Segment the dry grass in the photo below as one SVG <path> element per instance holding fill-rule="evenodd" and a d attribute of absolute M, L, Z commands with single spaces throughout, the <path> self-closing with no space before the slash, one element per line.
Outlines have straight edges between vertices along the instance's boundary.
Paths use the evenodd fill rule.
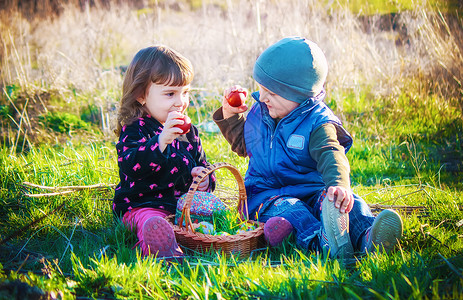
<path fill-rule="evenodd" d="M 169 1 L 161 1 L 163 9 L 155 5 L 139 10 L 124 4 L 115 6 L 77 7 L 75 3 L 60 7 L 61 13 L 52 17 L 28 20 L 16 10 L 0 11 L 1 65 L 1 80 L 3 87 L 14 84 L 31 91 L 45 90 L 57 92 L 71 104 L 79 94 L 91 95 L 86 98 L 107 110 L 118 100 L 121 80 L 119 67 L 127 64 L 136 51 L 143 47 L 156 43 L 166 44 L 178 50 L 191 59 L 196 69 L 195 86 L 209 91 L 212 96 L 219 96 L 223 88 L 232 84 L 240 84 L 251 89 L 255 87 L 251 76 L 253 63 L 260 52 L 270 44 L 285 36 L 300 35 L 315 41 L 325 52 L 330 68 L 327 86 L 342 112 L 342 96 L 346 93 L 359 94 L 366 89 L 372 91 L 372 96 L 396 96 L 411 88 L 426 95 L 430 91 L 453 102 L 461 102 L 463 69 L 463 38 L 461 18 L 441 15 L 422 7 L 393 16 L 375 16 L 360 18 L 346 9 L 334 9 L 311 0 L 267 1 L 229 0 L 225 1 L 202 1 L 200 9 L 192 10 L 185 6 L 169 8 Z M 52 10 L 52 1 L 48 1 L 48 9 Z"/>

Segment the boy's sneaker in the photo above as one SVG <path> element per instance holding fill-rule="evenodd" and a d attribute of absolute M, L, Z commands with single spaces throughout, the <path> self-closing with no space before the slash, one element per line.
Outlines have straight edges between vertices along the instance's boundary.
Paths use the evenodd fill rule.
<path fill-rule="evenodd" d="M 150 254 L 157 255 L 157 258 L 166 257 L 180 258 L 184 255 L 182 251 L 178 245 L 176 241 L 175 234 L 170 224 L 163 218 L 158 216 L 154 216 L 145 221 L 143 228 L 143 238 L 144 242 L 148 248 L 148 253 L 143 253 L 146 255 Z"/>
<path fill-rule="evenodd" d="M 271 217 L 264 225 L 264 235 L 266 240 L 272 247 L 280 245 L 284 239 L 288 237 L 293 231 L 293 227 L 289 221 L 282 217 Z"/>
<path fill-rule="evenodd" d="M 331 258 L 338 258 L 345 259 L 353 257 L 353 248 L 349 234 L 349 217 L 348 213 L 340 213 L 338 208 L 335 207 L 333 202 L 330 202 L 326 196 L 322 202 L 322 228 L 319 237 L 320 245 L 323 250 L 326 251 L 328 246 Z"/>
<path fill-rule="evenodd" d="M 400 215 L 393 210 L 387 209 L 379 213 L 375 219 L 372 225 L 366 232 L 363 238 L 361 248 L 360 250 L 368 252 L 374 252 L 377 246 L 380 252 L 384 249 L 386 253 L 393 249 L 396 244 L 397 244 L 403 233 L 403 224 Z"/>

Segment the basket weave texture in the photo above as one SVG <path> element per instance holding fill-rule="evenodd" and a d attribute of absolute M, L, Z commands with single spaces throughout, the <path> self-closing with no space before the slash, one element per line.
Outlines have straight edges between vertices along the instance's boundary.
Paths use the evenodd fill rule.
<path fill-rule="evenodd" d="M 253 221 L 249 219 L 248 215 L 246 191 L 243 179 L 239 171 L 232 165 L 227 163 L 221 162 L 209 166 L 198 176 L 194 178 L 186 197 L 181 217 L 177 225 L 173 224 L 175 215 L 171 215 L 166 218 L 171 224 L 174 230 L 177 242 L 183 247 L 204 253 L 208 252 L 212 249 L 227 255 L 233 254 L 241 258 L 245 258 L 249 256 L 252 251 L 263 246 L 265 242 L 263 232 L 263 223 Z M 190 215 L 190 208 L 193 197 L 203 179 L 214 171 L 221 168 L 226 168 L 233 174 L 238 186 L 239 191 L 238 200 L 238 210 L 248 223 L 259 225 L 256 229 L 233 235 L 220 236 L 204 234 L 194 231 Z"/>

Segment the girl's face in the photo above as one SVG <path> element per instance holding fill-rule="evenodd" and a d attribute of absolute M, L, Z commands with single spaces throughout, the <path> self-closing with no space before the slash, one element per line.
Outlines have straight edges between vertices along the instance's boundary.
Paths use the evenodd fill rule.
<path fill-rule="evenodd" d="M 259 84 L 259 89 L 260 95 L 259 100 L 264 103 L 265 103 L 268 109 L 270 116 L 275 119 L 281 119 L 290 113 L 290 112 L 300 105 L 300 104 L 286 99 L 272 92 Z"/>
<path fill-rule="evenodd" d="M 151 83 L 146 93 L 146 95 L 137 99 L 138 102 L 143 105 L 148 113 L 162 124 L 164 124 L 167 118 L 168 113 L 174 111 L 181 112 L 183 115 L 189 104 L 189 99 L 190 85 L 182 86 L 173 86 Z"/>

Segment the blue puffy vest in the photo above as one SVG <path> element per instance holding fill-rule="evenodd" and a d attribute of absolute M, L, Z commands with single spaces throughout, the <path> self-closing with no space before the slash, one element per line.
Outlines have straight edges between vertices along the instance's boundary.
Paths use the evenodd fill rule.
<path fill-rule="evenodd" d="M 257 92 L 252 95 L 256 102 L 248 113 L 244 128 L 246 150 L 249 157 L 249 165 L 245 177 L 245 181 L 249 211 L 252 215 L 260 204 L 272 197 L 278 195 L 283 195 L 295 197 L 304 200 L 308 199 L 318 193 L 325 187 L 321 174 L 317 170 L 317 164 L 309 154 L 309 142 L 312 131 L 319 126 L 329 122 L 336 126 L 339 143 L 348 151 L 352 144 L 352 139 L 350 135 L 342 126 L 340 121 L 323 101 L 326 95 L 324 91 L 317 96 L 308 99 L 277 123 L 271 117 L 265 104 L 259 101 L 259 93 Z"/>

